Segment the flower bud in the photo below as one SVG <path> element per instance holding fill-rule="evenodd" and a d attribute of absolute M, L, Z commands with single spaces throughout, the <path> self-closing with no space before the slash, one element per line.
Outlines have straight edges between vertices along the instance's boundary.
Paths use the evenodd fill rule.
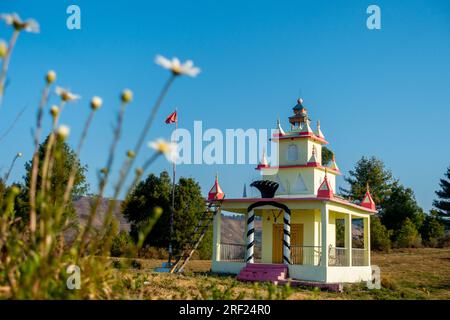
<path fill-rule="evenodd" d="M 0 41 L 0 59 L 4 58 L 7 54 L 8 50 L 7 44 L 3 41 Z"/>
<path fill-rule="evenodd" d="M 58 116 L 59 112 L 59 107 L 55 105 L 53 105 L 50 110 L 51 115 L 55 118 L 56 117 Z"/>
<path fill-rule="evenodd" d="M 46 81 L 49 85 L 50 84 L 56 81 L 56 73 L 52 70 L 48 71 L 48 72 L 46 76 Z"/>
<path fill-rule="evenodd" d="M 22 152 L 18 152 L 17 155 L 17 157 L 22 157 L 23 156 Z"/>
<path fill-rule="evenodd" d="M 139 176 L 143 174 L 143 168 L 139 167 L 138 168 L 137 167 L 135 171 L 137 176 L 138 174 Z"/>
<path fill-rule="evenodd" d="M 126 89 L 122 92 L 121 97 L 122 102 L 127 103 L 131 101 L 133 97 L 133 94 L 131 90 L 127 89 Z"/>
<path fill-rule="evenodd" d="M 58 137 L 64 140 L 67 138 L 70 133 L 70 128 L 68 126 L 64 125 L 60 125 L 57 130 L 57 132 L 56 132 Z"/>
<path fill-rule="evenodd" d="M 102 105 L 103 102 L 101 98 L 97 96 L 94 96 L 91 100 L 91 107 L 94 111 L 95 110 L 99 109 Z"/>
<path fill-rule="evenodd" d="M 127 157 L 132 158 L 136 157 L 135 156 L 135 152 L 131 150 L 128 150 L 127 153 Z"/>

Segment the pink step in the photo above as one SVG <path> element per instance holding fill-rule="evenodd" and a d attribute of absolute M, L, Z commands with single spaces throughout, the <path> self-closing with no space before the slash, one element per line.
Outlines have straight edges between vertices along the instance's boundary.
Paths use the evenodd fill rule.
<path fill-rule="evenodd" d="M 240 272 L 236 279 L 246 281 L 261 281 L 261 282 L 265 281 L 276 282 L 286 280 L 288 272 L 288 266 L 281 264 L 247 264 Z"/>

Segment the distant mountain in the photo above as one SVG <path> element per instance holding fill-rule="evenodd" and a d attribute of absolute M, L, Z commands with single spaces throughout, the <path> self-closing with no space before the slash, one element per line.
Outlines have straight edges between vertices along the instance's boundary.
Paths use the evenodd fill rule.
<path fill-rule="evenodd" d="M 222 215 L 221 236 L 221 242 L 228 243 L 245 243 L 245 225 L 244 216 L 236 215 Z M 80 224 L 85 225 L 89 216 L 91 205 L 94 205 L 95 198 L 86 196 L 81 196 L 74 201 L 75 210 L 76 210 Z M 109 199 L 107 198 L 102 198 L 99 205 L 96 216 L 93 223 L 94 228 L 99 228 L 102 224 L 108 209 Z M 126 219 L 122 214 L 120 208 L 123 201 L 117 201 L 115 208 L 113 212 L 114 217 L 119 221 L 120 231 L 130 231 L 130 225 Z M 255 240 L 257 244 L 261 242 L 261 219 L 255 219 Z"/>
<path fill-rule="evenodd" d="M 94 205 L 95 198 L 85 196 L 81 196 L 74 201 L 75 210 L 76 210 L 80 224 L 84 226 L 87 222 L 88 217 L 90 213 L 91 206 Z M 108 209 L 110 199 L 106 198 L 101 198 L 99 206 L 95 218 L 92 225 L 96 228 L 100 227 L 102 224 Z M 125 217 L 121 214 L 120 209 L 122 201 L 118 200 L 113 211 L 114 217 L 118 220 L 119 224 L 120 231 L 129 231 L 130 225 L 127 221 Z"/>

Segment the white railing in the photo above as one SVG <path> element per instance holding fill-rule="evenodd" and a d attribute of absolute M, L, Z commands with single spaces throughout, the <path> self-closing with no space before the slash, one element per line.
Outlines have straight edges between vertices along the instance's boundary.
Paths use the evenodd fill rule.
<path fill-rule="evenodd" d="M 220 261 L 241 262 L 245 262 L 245 258 L 246 248 L 245 244 L 227 243 L 220 243 Z"/>
<path fill-rule="evenodd" d="M 321 259 L 321 246 L 301 246 L 291 245 L 291 264 L 298 265 L 309 265 L 316 266 L 320 265 Z"/>
<path fill-rule="evenodd" d="M 368 250 L 361 248 L 353 248 L 352 251 L 352 266 L 367 266 L 368 264 Z"/>
<path fill-rule="evenodd" d="M 329 266 L 348 266 L 348 250 L 347 248 L 339 247 L 334 247 L 330 246 L 329 249 Z"/>

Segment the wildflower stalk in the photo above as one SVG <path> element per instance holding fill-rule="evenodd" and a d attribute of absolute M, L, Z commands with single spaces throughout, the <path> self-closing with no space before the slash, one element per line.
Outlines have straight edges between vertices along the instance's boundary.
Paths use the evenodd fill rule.
<path fill-rule="evenodd" d="M 166 82 L 158 98 L 155 103 L 143 129 L 137 141 L 133 151 L 135 155 L 134 157 L 128 157 L 121 170 L 119 180 L 115 188 L 113 199 L 117 199 L 120 193 L 122 187 L 125 181 L 134 162 L 134 160 L 137 156 L 140 150 L 153 123 L 156 116 L 157 112 L 177 75 L 173 74 Z"/>
<path fill-rule="evenodd" d="M 56 139 L 56 132 L 55 132 L 58 124 L 60 115 L 63 109 L 65 104 L 65 100 L 61 100 L 58 113 L 57 114 L 53 116 L 52 131 L 47 142 L 42 171 L 42 186 L 41 190 L 42 194 L 42 197 L 44 197 L 48 184 L 48 178 L 49 166 L 51 159 L 52 149 Z"/>
<path fill-rule="evenodd" d="M 81 238 L 80 245 L 78 253 L 78 259 L 83 253 L 84 249 L 86 240 L 96 214 L 98 207 L 103 196 L 114 161 L 116 150 L 117 145 L 119 140 L 120 140 L 123 123 L 124 115 L 126 109 L 127 101 L 122 101 L 120 110 L 117 119 L 117 123 L 114 131 L 114 135 L 113 140 L 111 144 L 106 166 L 105 168 L 103 177 L 100 178 L 99 189 L 99 193 L 96 198 L 94 205 L 91 208 L 86 225 L 82 233 Z"/>
<path fill-rule="evenodd" d="M 2 68 L 0 74 L 0 106 L 1 108 L 4 92 L 6 79 L 9 65 L 13 50 L 17 41 L 20 31 L 15 29 L 11 37 L 6 54 L 3 60 Z"/>
<path fill-rule="evenodd" d="M 75 180 L 76 175 L 79 167 L 77 161 L 79 158 L 80 154 L 88 133 L 95 111 L 96 110 L 92 109 L 85 123 L 85 125 L 76 150 L 76 160 L 70 171 L 69 177 L 65 191 L 63 197 L 62 204 L 58 208 L 56 215 L 56 223 L 59 223 L 60 218 L 63 211 L 69 199 Z"/>
<path fill-rule="evenodd" d="M 35 148 L 34 149 L 32 164 L 32 170 L 31 174 L 29 195 L 30 201 L 30 227 L 34 226 L 34 228 L 31 228 L 33 237 L 34 233 L 36 224 L 36 189 L 37 179 L 39 168 L 39 148 L 41 136 L 42 126 L 43 111 L 44 107 L 47 103 L 51 84 L 48 80 L 43 91 L 41 99 L 39 104 L 36 123 L 36 129 L 34 139 Z"/>
<path fill-rule="evenodd" d="M 12 161 L 8 171 L 4 178 L 5 185 L 8 180 L 13 168 L 14 168 L 14 165 L 17 159 L 21 156 L 20 153 L 17 153 L 14 157 Z"/>

